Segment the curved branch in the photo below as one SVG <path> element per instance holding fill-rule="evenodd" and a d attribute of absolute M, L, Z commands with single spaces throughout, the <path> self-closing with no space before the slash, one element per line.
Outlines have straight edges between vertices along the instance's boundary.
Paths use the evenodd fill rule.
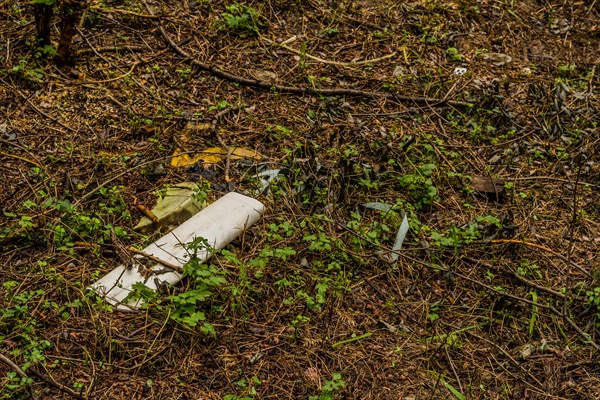
<path fill-rule="evenodd" d="M 179 46 L 168 34 L 158 19 L 156 24 L 161 33 L 164 38 L 176 52 L 193 65 L 219 78 L 246 86 L 253 87 L 265 90 L 275 90 L 281 93 L 298 94 L 333 96 L 344 96 L 374 98 L 385 98 L 402 102 L 421 104 L 431 107 L 445 106 L 462 107 L 471 107 L 472 103 L 442 99 L 399 95 L 388 93 L 383 93 L 349 89 L 336 88 L 332 89 L 321 89 L 281 85 L 275 85 L 262 81 L 251 79 L 236 75 L 220 69 L 212 65 L 204 63 L 193 57 Z M 145 0 L 140 0 L 147 10 L 149 15 L 155 15 L 151 7 Z"/>

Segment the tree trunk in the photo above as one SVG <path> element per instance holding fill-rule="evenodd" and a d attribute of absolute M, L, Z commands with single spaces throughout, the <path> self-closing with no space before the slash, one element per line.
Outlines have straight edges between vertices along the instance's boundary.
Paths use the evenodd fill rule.
<path fill-rule="evenodd" d="M 61 8 L 60 35 L 57 52 L 55 60 L 58 65 L 63 65 L 69 62 L 70 54 L 70 48 L 72 39 L 77 31 L 77 25 L 87 5 L 87 0 L 62 0 Z"/>
<path fill-rule="evenodd" d="M 34 4 L 34 13 L 36 25 L 37 35 L 38 40 L 40 45 L 43 46 L 50 44 L 50 24 L 53 12 L 53 4 L 37 3 L 39 4 Z"/>

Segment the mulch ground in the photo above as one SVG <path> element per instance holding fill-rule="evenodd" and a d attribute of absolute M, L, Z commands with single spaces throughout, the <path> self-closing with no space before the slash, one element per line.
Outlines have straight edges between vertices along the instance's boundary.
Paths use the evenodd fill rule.
<path fill-rule="evenodd" d="M 71 64 L 58 68 L 34 46 L 35 26 L 31 4 L 9 0 L 0 4 L 0 188 L 0 307 L 0 355 L 16 364 L 31 380 L 31 385 L 18 385 L 14 366 L 0 362 L 2 398 L 28 398 L 32 388 L 39 398 L 140 399 L 319 399 L 422 399 L 457 398 L 506 399 L 600 399 L 600 263 L 600 148 L 599 121 L 600 12 L 596 1 L 373 1 L 277 0 L 230 4 L 222 1 L 93 2 L 73 42 Z M 240 263 L 216 256 L 214 264 L 228 272 L 227 282 L 201 307 L 216 330 L 215 338 L 172 321 L 166 308 L 151 307 L 139 313 L 109 312 L 101 299 L 85 296 L 87 286 L 122 262 L 124 246 L 143 246 L 161 235 L 145 236 L 131 230 L 142 215 L 136 205 L 151 207 L 162 188 L 184 181 L 199 181 L 213 201 L 232 189 L 247 193 L 256 188 L 256 168 L 284 168 L 287 174 L 278 187 L 257 196 L 268 208 L 262 220 L 229 247 Z M 247 148 L 261 155 L 261 160 L 223 160 L 215 165 L 172 168 L 169 161 L 176 147 L 191 153 L 222 146 Z M 388 259 L 400 220 L 359 206 L 367 202 L 385 202 L 406 210 L 411 228 L 396 263 Z M 249 12 L 243 5 L 259 11 L 253 32 L 226 25 L 223 13 Z M 186 279 L 178 290 L 190 288 Z"/>

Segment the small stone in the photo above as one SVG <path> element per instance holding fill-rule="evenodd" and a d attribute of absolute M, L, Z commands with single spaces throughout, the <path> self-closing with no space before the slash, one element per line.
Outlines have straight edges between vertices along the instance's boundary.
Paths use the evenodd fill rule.
<path fill-rule="evenodd" d="M 254 75 L 258 80 L 270 83 L 275 83 L 277 80 L 277 75 L 274 73 L 270 71 L 262 70 L 258 70 L 260 71 L 255 71 Z"/>
<path fill-rule="evenodd" d="M 405 68 L 399 65 L 397 66 L 396 66 L 392 74 L 395 77 L 400 77 L 404 75 L 405 73 Z"/>
<path fill-rule="evenodd" d="M 501 154 L 497 154 L 493 156 L 489 159 L 489 164 L 494 165 L 498 164 L 502 158 L 502 156 Z"/>
<path fill-rule="evenodd" d="M 393 333 L 397 332 L 397 328 L 391 324 L 386 322 L 387 321 L 380 320 L 379 322 L 387 328 L 389 332 Z"/>
<path fill-rule="evenodd" d="M 533 345 L 531 344 L 525 344 L 522 349 L 520 353 L 520 357 L 524 360 L 530 357 L 534 351 L 535 349 Z"/>
<path fill-rule="evenodd" d="M 507 64 L 511 62 L 512 61 L 512 57 L 502 53 L 485 53 L 483 56 L 484 59 L 499 67 Z"/>

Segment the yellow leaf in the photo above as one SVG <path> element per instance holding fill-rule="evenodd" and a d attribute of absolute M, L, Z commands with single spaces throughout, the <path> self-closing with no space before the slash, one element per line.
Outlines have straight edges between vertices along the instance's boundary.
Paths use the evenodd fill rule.
<path fill-rule="evenodd" d="M 239 147 L 236 147 L 233 151 L 231 157 L 232 160 L 245 158 L 250 159 L 252 159 L 258 161 L 261 159 L 261 155 L 255 151 Z"/>
<path fill-rule="evenodd" d="M 171 166 L 175 168 L 182 167 L 191 166 L 196 164 L 202 162 L 205 169 L 224 160 L 227 155 L 227 151 L 219 147 L 212 147 L 195 154 L 183 153 L 178 147 L 174 152 L 171 161 Z M 255 151 L 243 148 L 234 148 L 230 156 L 231 160 L 247 158 L 249 159 L 260 160 L 261 156 Z"/>

